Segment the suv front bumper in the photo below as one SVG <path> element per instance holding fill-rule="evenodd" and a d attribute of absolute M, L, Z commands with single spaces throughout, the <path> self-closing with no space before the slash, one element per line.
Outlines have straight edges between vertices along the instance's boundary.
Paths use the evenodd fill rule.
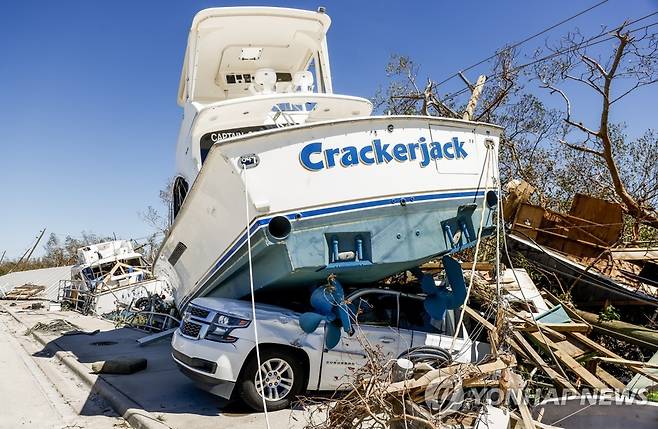
<path fill-rule="evenodd" d="M 240 339 L 233 343 L 223 343 L 200 339 L 190 339 L 180 334 L 180 330 L 175 330 L 172 340 L 172 357 L 181 371 L 195 382 L 202 389 L 229 400 L 243 364 L 256 344 L 251 341 Z"/>

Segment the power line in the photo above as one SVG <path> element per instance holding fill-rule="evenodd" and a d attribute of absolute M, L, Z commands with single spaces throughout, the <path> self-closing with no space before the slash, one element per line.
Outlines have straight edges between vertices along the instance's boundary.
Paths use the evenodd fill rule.
<path fill-rule="evenodd" d="M 513 49 L 555 28 L 580 16 L 608 2 L 610 0 L 604 0 L 602 1 L 555 24 L 518 42 L 508 47 L 508 49 Z M 472 65 L 459 71 L 461 72 L 465 72 L 494 58 L 498 55 L 499 49 L 496 53 Z M 458 76 L 460 72 L 456 72 L 437 84 L 441 85 Z"/>
<path fill-rule="evenodd" d="M 558 56 L 567 53 L 583 48 L 592 46 L 614 39 L 616 36 L 610 36 L 609 33 L 603 33 L 585 40 L 563 50 L 558 50 L 547 55 L 524 64 L 514 67 L 509 71 L 517 71 Z M 468 87 L 464 87 L 463 89 L 447 95 L 443 99 L 443 101 L 448 101 L 472 89 Z M 658 22 L 655 22 L 635 29 L 629 30 L 629 34 L 650 28 L 658 24 Z M 654 15 L 658 14 L 658 11 L 657 11 L 625 24 L 627 25 L 631 25 Z M 488 82 L 501 77 L 504 73 L 498 73 L 488 78 Z M 595 40 L 605 36 L 608 36 L 604 39 L 600 40 Z"/>

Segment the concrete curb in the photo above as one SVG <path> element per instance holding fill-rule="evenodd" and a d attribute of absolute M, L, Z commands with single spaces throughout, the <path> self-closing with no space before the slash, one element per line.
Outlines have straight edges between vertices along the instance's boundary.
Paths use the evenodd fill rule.
<path fill-rule="evenodd" d="M 120 415 L 135 429 L 171 429 L 171 427 L 158 420 L 147 411 L 141 408 L 138 404 L 112 385 L 102 377 L 91 373 L 91 369 L 78 361 L 74 354 L 68 351 L 60 350 L 54 350 L 53 344 L 37 332 L 32 332 L 32 336 L 45 348 L 53 352 L 55 357 L 94 391 L 99 394 L 108 401 L 114 410 Z M 13 318 L 27 329 L 29 329 L 16 314 L 5 306 L 2 306 Z"/>

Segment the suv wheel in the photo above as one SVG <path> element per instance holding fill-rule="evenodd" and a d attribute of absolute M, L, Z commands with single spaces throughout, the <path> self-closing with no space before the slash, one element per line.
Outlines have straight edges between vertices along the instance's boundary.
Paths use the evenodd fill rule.
<path fill-rule="evenodd" d="M 295 396 L 300 393 L 303 387 L 303 365 L 290 353 L 283 351 L 277 351 L 265 349 L 261 352 L 260 377 L 257 371 L 258 364 L 255 352 L 245 365 L 241 378 L 238 382 L 239 396 L 248 406 L 258 411 L 263 411 L 262 393 L 264 394 L 268 411 L 273 411 L 287 408 Z M 262 388 L 260 381 L 261 376 L 263 384 Z"/>

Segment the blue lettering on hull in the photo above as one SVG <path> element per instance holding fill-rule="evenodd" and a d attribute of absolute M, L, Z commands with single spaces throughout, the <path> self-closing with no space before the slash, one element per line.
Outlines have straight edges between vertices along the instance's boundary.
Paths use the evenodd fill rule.
<path fill-rule="evenodd" d="M 460 142 L 456 136 L 451 141 L 443 143 L 435 142 L 427 143 L 425 138 L 421 137 L 417 143 L 401 144 L 382 144 L 380 139 L 373 140 L 370 145 L 359 148 L 352 146 L 347 146 L 343 148 L 324 148 L 321 142 L 308 143 L 300 152 L 299 159 L 303 167 L 311 171 L 318 171 L 339 165 L 343 167 L 352 167 L 358 165 L 386 164 L 393 161 L 402 162 L 409 162 L 416 161 L 423 168 L 428 166 L 432 160 L 441 159 L 453 160 L 466 158 L 468 154 L 463 146 L 465 142 Z"/>

